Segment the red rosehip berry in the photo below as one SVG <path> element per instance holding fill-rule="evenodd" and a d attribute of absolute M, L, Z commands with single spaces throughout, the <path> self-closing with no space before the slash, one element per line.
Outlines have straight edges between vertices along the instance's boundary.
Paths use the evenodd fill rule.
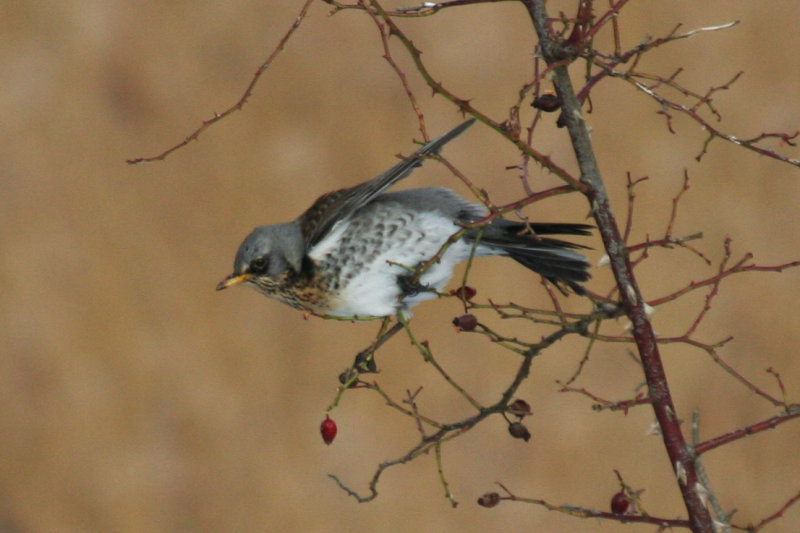
<path fill-rule="evenodd" d="M 628 509 L 630 505 L 630 498 L 623 492 L 621 491 L 615 494 L 614 494 L 611 500 L 611 509 L 612 513 L 620 515 L 625 513 Z"/>
<path fill-rule="evenodd" d="M 470 286 L 465 285 L 458 288 L 450 290 L 450 294 L 456 296 L 460 298 L 468 301 L 472 299 L 477 293 L 476 289 Z"/>
<path fill-rule="evenodd" d="M 320 430 L 322 438 L 326 445 L 330 445 L 335 438 L 338 430 L 336 423 L 326 414 L 326 418 L 322 422 L 320 426 Z"/>

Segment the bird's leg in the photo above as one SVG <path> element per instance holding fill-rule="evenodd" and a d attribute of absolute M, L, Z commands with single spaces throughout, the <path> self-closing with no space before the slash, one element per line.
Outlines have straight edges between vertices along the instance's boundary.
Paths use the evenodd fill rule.
<path fill-rule="evenodd" d="M 401 297 L 414 296 L 422 292 L 436 292 L 429 285 L 421 283 L 419 280 L 423 272 L 419 270 L 423 265 L 421 264 L 408 275 L 398 276 L 396 280 L 401 292 Z"/>
<path fill-rule="evenodd" d="M 385 317 L 375 341 L 370 346 L 358 353 L 352 366 L 352 370 L 359 373 L 377 373 L 377 368 L 374 359 L 374 352 L 403 327 L 402 323 L 398 321 L 390 328 L 388 327 L 392 317 Z"/>
<path fill-rule="evenodd" d="M 397 282 L 403 296 L 414 296 L 429 289 L 429 287 L 415 280 L 415 276 L 410 275 L 408 276 L 400 276 L 397 278 Z"/>

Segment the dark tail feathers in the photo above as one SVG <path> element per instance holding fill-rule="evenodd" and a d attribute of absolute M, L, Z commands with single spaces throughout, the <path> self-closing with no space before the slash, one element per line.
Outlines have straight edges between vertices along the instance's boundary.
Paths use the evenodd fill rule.
<path fill-rule="evenodd" d="M 563 284 L 567 285 L 577 294 L 586 294 L 580 283 L 587 281 L 591 277 L 588 271 L 589 265 L 586 258 L 574 250 L 588 247 L 558 239 L 541 236 L 545 235 L 591 235 L 592 226 L 583 224 L 559 223 L 519 223 L 497 218 L 483 229 L 483 235 L 477 230 L 466 238 L 480 238 L 480 244 L 497 250 L 502 254 L 509 256 L 521 264 L 543 276 L 564 292 Z"/>

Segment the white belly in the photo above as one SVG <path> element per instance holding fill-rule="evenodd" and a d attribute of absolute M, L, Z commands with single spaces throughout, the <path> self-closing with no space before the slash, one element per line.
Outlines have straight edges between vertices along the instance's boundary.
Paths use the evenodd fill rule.
<path fill-rule="evenodd" d="M 440 260 L 425 271 L 418 282 L 423 286 L 434 290 L 423 290 L 402 298 L 398 277 L 413 276 L 413 269 L 424 263 L 437 254 L 449 237 L 460 229 L 448 219 L 435 213 L 416 213 L 406 219 L 376 220 L 368 225 L 362 222 L 356 227 L 351 227 L 349 223 L 344 223 L 319 243 L 309 255 L 316 261 L 332 261 L 331 257 L 351 257 L 346 261 L 340 261 L 340 279 L 345 280 L 329 313 L 338 316 L 372 317 L 394 315 L 400 308 L 408 314 L 409 309 L 420 302 L 436 298 L 436 291 L 443 289 L 451 277 L 455 265 L 467 258 L 471 251 L 471 244 L 460 241 L 452 244 L 443 254 Z M 355 256 L 370 258 L 367 262 L 356 260 Z M 346 242 L 346 249 L 341 249 L 341 242 Z M 380 248 L 374 247 L 375 242 L 381 242 Z M 389 235 L 388 224 L 394 224 Z"/>

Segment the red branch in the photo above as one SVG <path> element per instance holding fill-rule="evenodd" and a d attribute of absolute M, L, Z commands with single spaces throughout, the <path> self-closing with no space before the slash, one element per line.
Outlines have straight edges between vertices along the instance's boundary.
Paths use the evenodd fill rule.
<path fill-rule="evenodd" d="M 713 531 L 711 517 L 700 494 L 700 486 L 692 452 L 686 442 L 672 399 L 656 336 L 646 310 L 626 247 L 615 218 L 593 150 L 587 125 L 580 115 L 581 104 L 575 93 L 567 68 L 561 65 L 553 70 L 553 82 L 562 104 L 562 118 L 567 128 L 581 172 L 581 180 L 586 186 L 586 193 L 620 293 L 622 305 L 632 324 L 632 332 L 641 360 L 654 413 L 659 425 L 665 446 L 688 512 L 690 526 L 695 533 Z M 549 65 L 560 61 L 569 51 L 550 38 L 551 33 L 547 23 L 548 19 L 543 0 L 523 0 L 533 21 L 539 41 L 542 56 Z"/>
<path fill-rule="evenodd" d="M 591 518 L 609 520 L 624 523 L 643 523 L 656 525 L 662 528 L 686 528 L 690 527 L 690 523 L 686 520 L 665 518 L 645 515 L 616 513 L 600 511 L 581 507 L 560 505 L 555 505 L 541 499 L 522 497 L 515 495 L 506 487 L 501 483 L 497 483 L 508 495 L 502 496 L 496 493 L 489 493 L 499 501 L 514 501 L 534 504 L 542 506 L 549 510 L 563 513 L 572 516 L 582 518 Z"/>
<path fill-rule="evenodd" d="M 613 411 L 622 410 L 626 415 L 630 408 L 640 405 L 644 405 L 652 403 L 649 397 L 643 393 L 638 394 L 635 398 L 617 401 L 607 400 L 600 397 L 590 392 L 584 388 L 576 388 L 557 381 L 561 387 L 560 392 L 574 392 L 585 396 L 596 402 L 591 408 L 598 411 L 607 409 Z"/>
<path fill-rule="evenodd" d="M 792 497 L 779 509 L 771 515 L 763 519 L 757 524 L 754 526 L 742 526 L 732 525 L 733 528 L 745 531 L 749 533 L 756 533 L 769 523 L 783 517 L 784 514 L 789 508 L 800 500 L 800 493 L 799 493 Z"/>
<path fill-rule="evenodd" d="M 721 446 L 740 439 L 766 430 L 773 429 L 779 425 L 792 419 L 800 417 L 800 405 L 794 405 L 786 412 L 743 428 L 738 429 L 700 443 L 695 446 L 695 452 L 700 455 Z"/>
<path fill-rule="evenodd" d="M 667 118 L 670 131 L 674 132 L 671 127 L 671 116 L 668 110 L 677 111 L 687 116 L 702 126 L 708 134 L 707 138 L 700 153 L 695 157 L 699 162 L 705 154 L 711 141 L 716 138 L 722 139 L 768 157 L 800 167 L 800 160 L 780 154 L 772 149 L 759 146 L 758 142 L 767 138 L 777 138 L 786 144 L 793 145 L 792 141 L 800 135 L 800 131 L 792 133 L 764 133 L 749 139 L 740 138 L 726 133 L 715 127 L 707 120 L 699 114 L 697 104 L 690 107 L 685 106 L 664 97 L 655 91 L 653 87 L 647 85 L 636 78 L 644 76 L 639 73 L 619 73 L 615 75 L 632 84 L 660 104 L 661 108 L 658 112 Z M 737 76 L 727 84 L 712 89 L 715 90 L 724 89 L 739 77 Z M 659 78 L 659 83 L 666 83 L 672 80 Z M 702 97 L 700 103 L 707 103 L 706 97 Z"/>

